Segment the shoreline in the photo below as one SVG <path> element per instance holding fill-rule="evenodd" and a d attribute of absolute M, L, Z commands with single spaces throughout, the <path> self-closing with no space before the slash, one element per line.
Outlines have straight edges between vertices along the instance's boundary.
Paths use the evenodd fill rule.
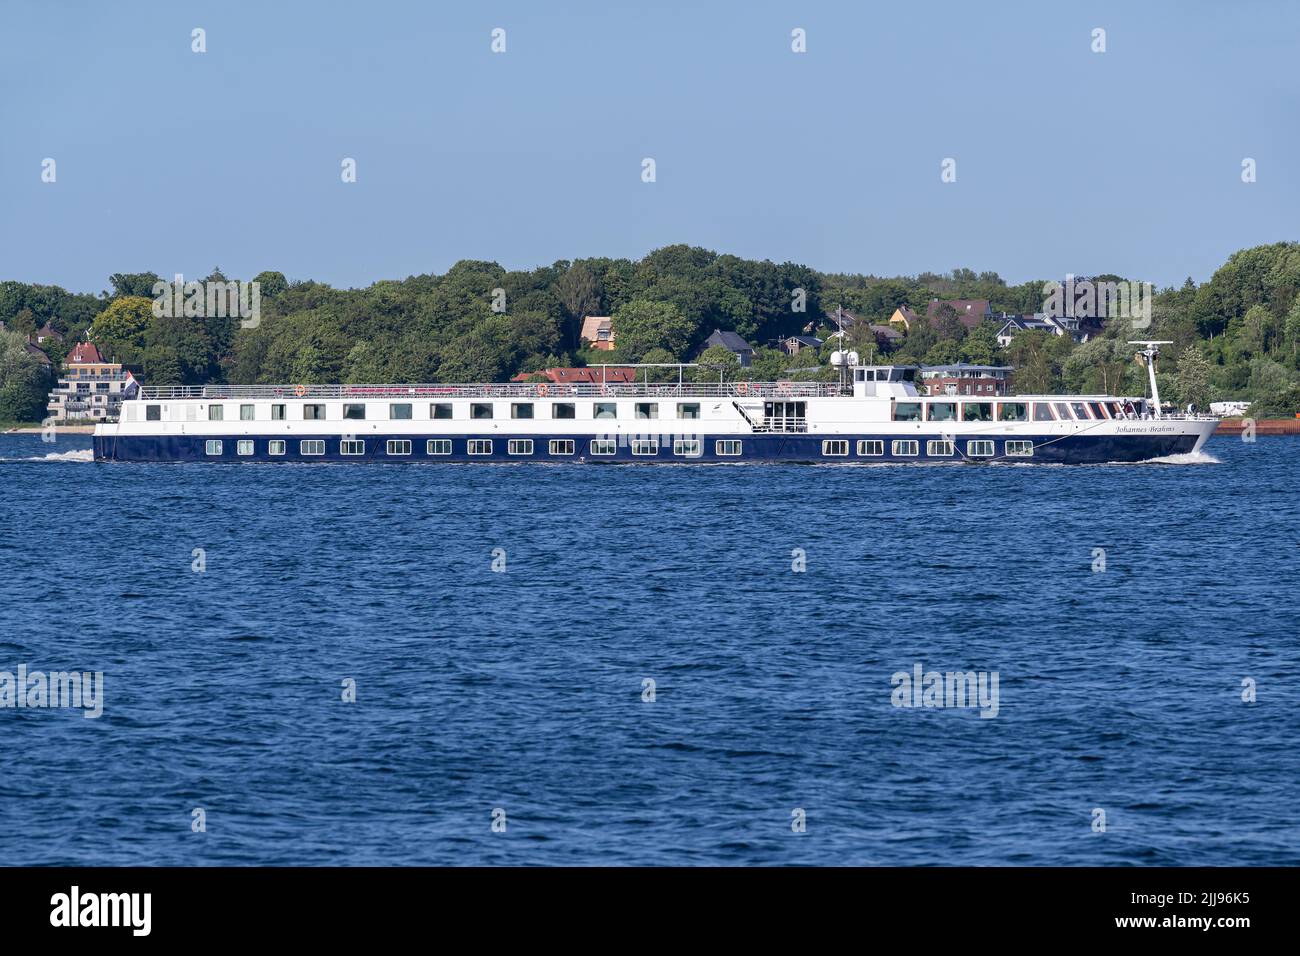
<path fill-rule="evenodd" d="M 93 434 L 95 425 L 57 425 L 51 426 L 32 425 L 28 426 L 21 426 L 4 429 L 0 434 L 40 434 L 48 428 L 52 429 L 56 434 Z"/>
<path fill-rule="evenodd" d="M 1255 432 L 1256 436 L 1273 435 L 1285 435 L 1300 434 L 1300 419 L 1289 419 L 1276 418 L 1255 420 Z M 1215 431 L 1215 435 L 1238 435 L 1243 433 L 1245 418 L 1226 418 L 1221 420 Z"/>

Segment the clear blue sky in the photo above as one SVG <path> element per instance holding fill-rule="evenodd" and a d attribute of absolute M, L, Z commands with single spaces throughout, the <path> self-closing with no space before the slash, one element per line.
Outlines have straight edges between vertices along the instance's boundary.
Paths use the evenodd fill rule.
<path fill-rule="evenodd" d="M 795 260 L 824 270 L 894 274 L 965 267 L 996 270 L 1010 281 L 1110 271 L 1163 284 L 1206 278 L 1233 250 L 1297 236 L 1300 219 L 1300 3 L 652 2 L 361 2 L 4 0 L 0 13 L 0 276 L 97 292 L 117 270 L 248 277 L 266 268 L 347 287 L 447 268 L 460 258 L 493 259 L 513 269 L 590 255 L 640 257 L 653 248 L 680 241 L 748 257 Z M 342 158 L 357 159 L 358 183 L 340 182 Z M 489 51 L 493 27 L 507 30 L 507 53 Z M 1241 183 L 1242 158 L 1257 160 L 1258 182 Z M 208 53 L 191 53 L 193 27 L 206 29 Z M 794 27 L 807 30 L 807 54 L 789 50 Z M 641 182 L 642 157 L 656 159 L 658 182 Z M 1107 30 L 1107 53 L 1090 51 L 1092 28 Z M 957 183 L 940 182 L 940 162 L 957 160 Z M 57 183 L 40 182 L 45 157 L 57 161 Z"/>

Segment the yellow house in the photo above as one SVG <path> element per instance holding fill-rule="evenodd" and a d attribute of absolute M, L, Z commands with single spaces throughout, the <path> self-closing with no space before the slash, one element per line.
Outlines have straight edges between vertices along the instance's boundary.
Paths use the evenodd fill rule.
<path fill-rule="evenodd" d="M 910 332 L 911 323 L 917 318 L 917 314 L 905 306 L 899 306 L 891 316 L 888 321 L 890 325 L 899 325 Z"/>
<path fill-rule="evenodd" d="M 589 316 L 584 317 L 581 327 L 580 340 L 589 344 L 592 349 L 609 351 L 614 349 L 614 334 L 611 317 L 605 316 Z"/>

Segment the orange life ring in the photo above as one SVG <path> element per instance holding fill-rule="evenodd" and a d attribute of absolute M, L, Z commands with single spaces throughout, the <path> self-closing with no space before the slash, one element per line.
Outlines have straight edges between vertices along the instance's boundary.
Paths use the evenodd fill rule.
<path fill-rule="evenodd" d="M 748 390 L 748 382 L 742 381 L 737 383 L 737 388 L 738 394 L 743 395 L 747 394 Z"/>
<path fill-rule="evenodd" d="M 307 390 L 305 386 L 300 384 L 300 385 L 295 386 L 294 391 L 295 396 L 300 397 L 300 398 L 306 395 Z"/>
<path fill-rule="evenodd" d="M 536 392 L 538 396 L 546 396 L 548 393 L 548 388 L 547 384 L 538 384 L 536 388 Z"/>

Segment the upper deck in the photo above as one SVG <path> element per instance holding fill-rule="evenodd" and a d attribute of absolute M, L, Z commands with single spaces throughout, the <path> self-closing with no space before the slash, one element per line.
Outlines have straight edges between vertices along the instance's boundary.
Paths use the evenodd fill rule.
<path fill-rule="evenodd" d="M 375 384 L 341 385 L 337 384 L 165 386 L 141 386 L 139 399 L 154 401 L 195 400 L 232 400 L 236 399 L 276 401 L 291 398 L 329 400 L 366 399 L 388 399 L 406 397 L 474 398 L 599 397 L 668 397 L 733 398 L 756 397 L 803 398 L 847 396 L 853 393 L 836 383 L 780 381 L 774 382 L 735 381 L 718 383 L 643 383 L 573 384 L 540 383 L 379 385 Z"/>

